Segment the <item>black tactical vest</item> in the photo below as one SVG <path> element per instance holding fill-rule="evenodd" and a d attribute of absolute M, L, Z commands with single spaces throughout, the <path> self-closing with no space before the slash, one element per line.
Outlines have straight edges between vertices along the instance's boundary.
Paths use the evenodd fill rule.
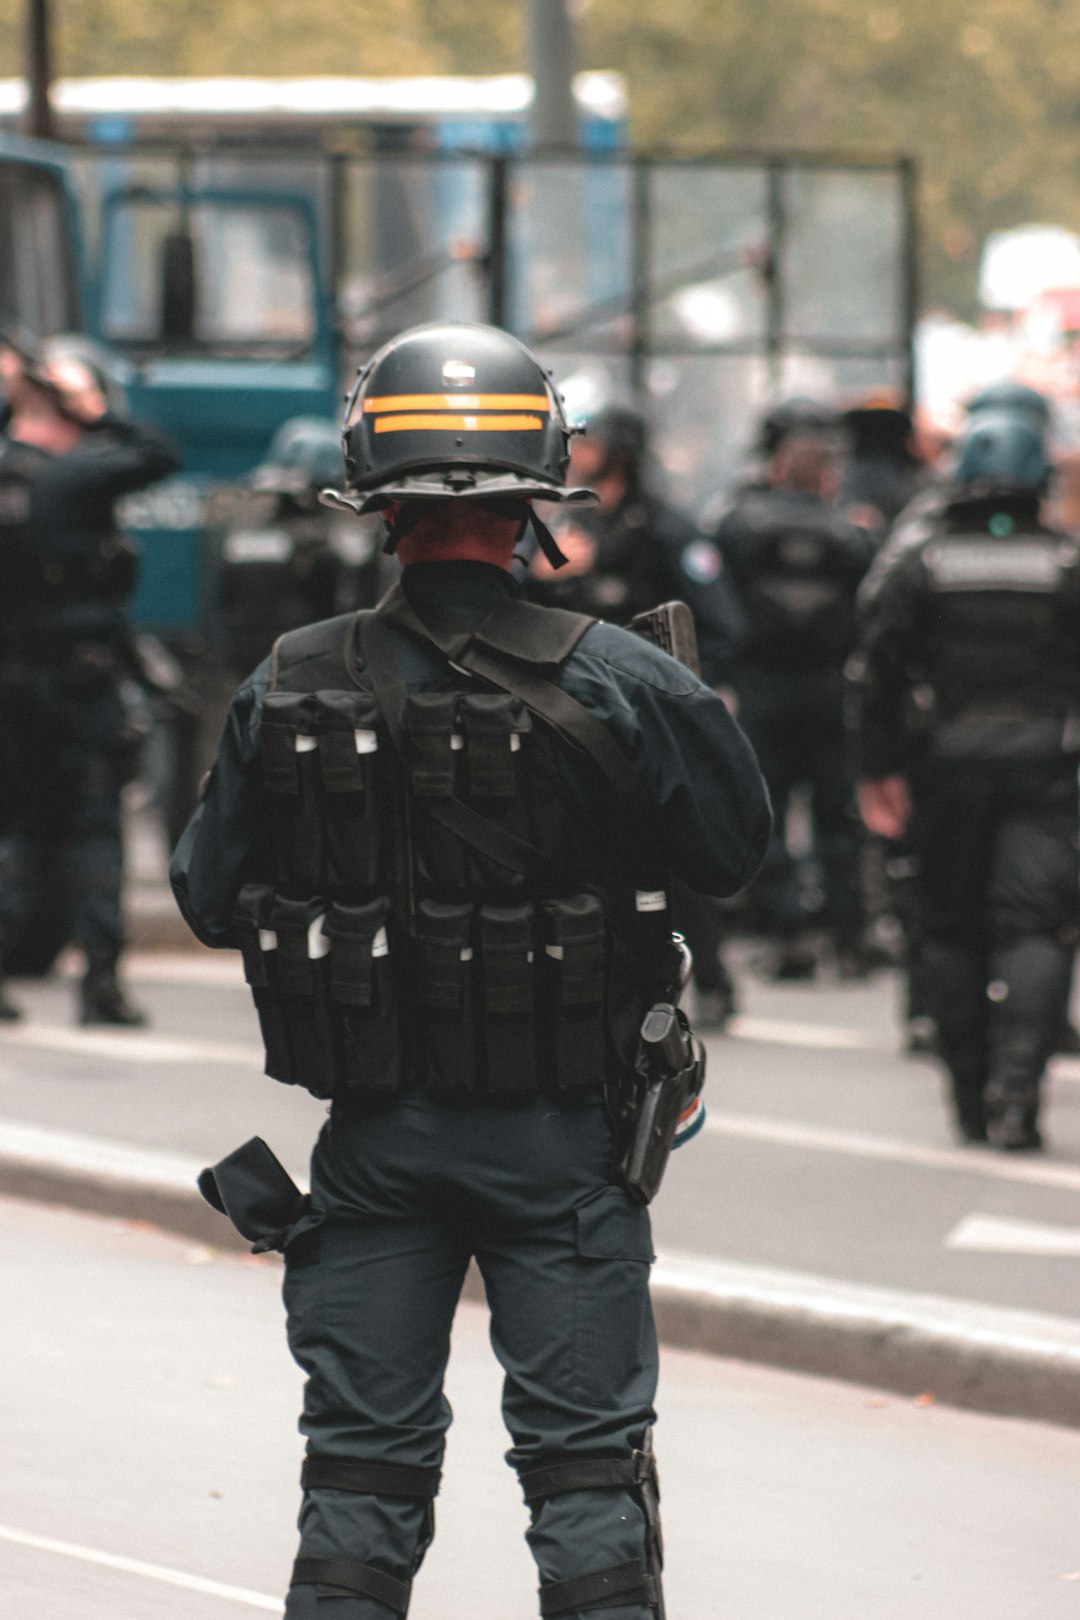
<path fill-rule="evenodd" d="M 473 634 L 442 634 L 419 623 L 398 589 L 377 610 L 323 622 L 280 638 L 260 722 L 262 799 L 277 866 L 274 884 L 247 886 L 240 895 L 235 922 L 264 1035 L 268 1075 L 341 1103 L 375 1103 L 422 1084 L 444 1099 L 517 1100 L 542 1091 L 566 1099 L 616 1079 L 632 1064 L 641 1018 L 654 1001 L 671 994 L 674 971 L 666 875 L 629 849 L 648 848 L 652 808 L 612 734 L 550 679 L 593 621 L 505 598 Z M 392 653 L 396 632 L 437 646 L 443 677 L 425 690 L 407 692 Z"/>
<path fill-rule="evenodd" d="M 924 727 L 936 755 L 959 757 L 1036 757 L 1080 750 L 1080 546 L 1067 536 L 1033 525 L 998 537 L 984 530 L 944 529 L 922 546 L 924 580 L 918 662 L 925 682 L 917 692 L 924 710 Z"/>
<path fill-rule="evenodd" d="M 841 663 L 851 646 L 854 633 L 854 598 L 857 581 L 853 576 L 847 527 L 817 501 L 779 503 L 771 492 L 747 498 L 740 515 L 750 533 L 751 545 L 744 588 L 747 620 L 746 638 L 742 651 L 744 657 L 794 667 L 814 667 Z"/>

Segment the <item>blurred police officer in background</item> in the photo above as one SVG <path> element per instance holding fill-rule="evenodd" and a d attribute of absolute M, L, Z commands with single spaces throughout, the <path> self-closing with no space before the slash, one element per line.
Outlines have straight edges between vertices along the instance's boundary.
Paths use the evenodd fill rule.
<path fill-rule="evenodd" d="M 817 967 L 812 930 L 828 930 L 841 974 L 858 975 L 865 969 L 859 828 L 844 738 L 842 668 L 854 640 L 855 594 L 875 552 L 870 535 L 835 512 L 840 446 L 834 422 L 821 407 L 798 399 L 774 410 L 763 424 L 762 446 L 771 446 L 763 474 L 724 514 L 714 535 L 727 578 L 737 594 L 745 625 L 734 673 L 740 722 L 755 750 L 769 787 L 776 819 L 768 859 L 753 896 L 754 917 L 778 942 L 772 973 L 779 979 L 812 977 Z M 820 872 L 821 899 L 808 894 L 801 867 L 789 849 L 788 809 L 797 788 L 808 791 L 813 855 Z"/>
<path fill-rule="evenodd" d="M 889 393 L 872 394 L 844 411 L 840 419 L 846 442 L 845 468 L 838 503 L 847 516 L 883 539 L 890 526 L 918 492 L 923 482 L 922 464 L 914 446 L 914 428 L 911 413 Z"/>
<path fill-rule="evenodd" d="M 321 490 L 342 484 L 344 467 L 339 423 L 317 417 L 296 417 L 277 430 L 264 460 L 251 476 L 238 518 L 223 537 L 220 595 L 228 667 L 240 675 L 254 668 L 280 633 L 344 610 L 372 606 L 397 575 L 396 565 L 382 554 L 378 523 L 328 509 L 318 501 Z"/>
<path fill-rule="evenodd" d="M 1050 473 L 1039 424 L 1021 412 L 990 407 L 973 411 L 941 509 L 905 526 L 883 552 L 863 590 L 859 647 L 850 667 L 851 704 L 860 778 L 860 804 L 868 827 L 891 838 L 906 830 L 916 859 L 925 983 L 949 1075 L 958 1130 L 965 1141 L 991 1140 L 1004 1149 L 1038 1148 L 1040 1087 L 1066 1003 L 1077 931 L 1080 725 L 1080 546 L 1045 523 L 1040 512 Z"/>
<path fill-rule="evenodd" d="M 134 1024 L 144 1022 L 118 983 L 117 968 L 123 946 L 121 788 L 136 770 L 143 728 L 135 705 L 137 666 L 125 609 L 136 575 L 136 558 L 116 526 L 116 501 L 173 473 L 178 461 L 159 435 L 125 417 L 107 372 L 84 339 L 50 339 L 36 351 L 0 340 L 0 376 L 9 414 L 0 439 L 0 698 L 6 783 L 0 861 L 0 967 L 38 901 L 35 890 L 44 882 L 70 884 L 70 938 L 86 956 L 79 1000 L 80 1023 Z M 40 873 L 43 856 L 62 859 L 63 872 Z M 2 997 L 0 1017 L 16 1018 L 19 1010 Z"/>
<path fill-rule="evenodd" d="M 608 399 L 586 400 L 576 413 L 570 384 L 570 412 L 584 417 L 584 430 L 572 440 L 569 477 L 596 490 L 597 506 L 566 518 L 557 525 L 560 547 L 567 560 L 557 573 L 538 547 L 532 559 L 527 586 L 531 599 L 623 624 L 666 601 L 681 600 L 693 611 L 702 679 L 715 689 L 729 687 L 740 622 L 735 598 L 723 577 L 719 551 L 684 514 L 657 492 L 650 468 L 649 436 L 644 415 L 631 406 Z M 722 1029 L 736 1010 L 736 987 L 722 955 L 722 912 L 711 897 L 695 895 L 680 882 L 676 886 L 676 919 L 692 952 L 696 1022 L 703 1027 Z"/>
<path fill-rule="evenodd" d="M 284 637 L 237 694 L 206 796 L 174 857 L 172 879 L 183 914 L 205 944 L 242 948 L 267 1046 L 267 1072 L 332 1101 L 313 1156 L 310 1201 L 302 1200 L 260 1143 L 249 1144 L 204 1177 L 206 1195 L 265 1247 L 284 1248 L 290 1346 L 307 1373 L 301 1545 L 286 1606 L 287 1620 L 400 1620 L 429 1541 L 450 1410 L 442 1393 L 452 1319 L 471 1256 L 485 1277 L 494 1348 L 505 1370 L 504 1410 L 526 1498 L 545 1618 L 651 1620 L 663 1615 L 655 1464 L 649 1446 L 658 1359 L 648 1293 L 649 1219 L 613 1124 L 637 1086 L 638 1030 L 658 990 L 671 995 L 670 867 L 699 892 L 731 894 L 754 872 L 769 837 L 768 798 L 750 750 L 722 701 L 672 658 L 623 629 L 524 602 L 510 566 L 527 525 L 554 564 L 560 557 L 532 502 L 586 502 L 589 492 L 565 488 L 569 430 L 548 376 L 523 344 L 494 328 L 441 324 L 413 329 L 384 347 L 360 374 L 346 422 L 349 510 L 382 512 L 403 566 L 400 584 L 372 613 L 345 616 Z"/>

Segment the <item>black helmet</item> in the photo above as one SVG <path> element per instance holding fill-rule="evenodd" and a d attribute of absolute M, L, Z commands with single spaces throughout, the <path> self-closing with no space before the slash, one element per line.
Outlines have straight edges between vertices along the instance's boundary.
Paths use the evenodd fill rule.
<path fill-rule="evenodd" d="M 961 443 L 952 481 L 973 494 L 1020 493 L 1035 494 L 1044 489 L 1051 475 L 1051 467 L 1046 454 L 1042 436 L 1034 422 L 1015 412 L 985 409 L 978 412 L 972 419 Z"/>
<path fill-rule="evenodd" d="M 607 399 L 585 415 L 584 432 L 587 437 L 595 439 L 603 446 L 609 461 L 622 461 L 631 470 L 636 469 L 644 459 L 648 448 L 648 432 L 644 415 L 632 406 Z"/>
<path fill-rule="evenodd" d="M 120 417 L 127 412 L 127 397 L 117 374 L 117 366 L 106 350 L 92 340 L 78 333 L 63 333 L 43 339 L 36 347 L 38 366 L 47 374 L 49 366 L 70 362 L 76 363 L 88 372 L 105 401 L 109 412 Z"/>
<path fill-rule="evenodd" d="M 795 396 L 776 405 L 763 415 L 759 422 L 757 447 L 760 454 L 771 458 L 786 439 L 796 434 L 827 436 L 836 432 L 838 425 L 838 415 L 832 407 L 807 397 Z"/>
<path fill-rule="evenodd" d="M 985 387 L 967 402 L 966 410 L 969 417 L 974 418 L 985 412 L 1011 415 L 1028 421 L 1043 436 L 1050 426 L 1052 410 L 1049 400 L 1033 387 L 1011 380 L 1006 380 Z"/>
<path fill-rule="evenodd" d="M 300 416 L 288 420 L 275 432 L 267 451 L 266 458 L 251 474 L 251 487 L 257 491 L 289 497 L 302 501 L 306 496 L 314 497 L 325 487 L 341 481 L 345 471 L 340 428 L 332 419 Z"/>
<path fill-rule="evenodd" d="M 376 511 L 393 502 L 444 501 L 449 499 L 594 502 L 592 491 L 565 488 L 570 433 L 560 397 L 537 359 L 519 340 L 495 327 L 439 322 L 412 328 L 389 342 L 361 369 L 347 404 L 343 433 L 348 487 L 360 497 L 327 491 L 327 497 L 360 513 Z"/>

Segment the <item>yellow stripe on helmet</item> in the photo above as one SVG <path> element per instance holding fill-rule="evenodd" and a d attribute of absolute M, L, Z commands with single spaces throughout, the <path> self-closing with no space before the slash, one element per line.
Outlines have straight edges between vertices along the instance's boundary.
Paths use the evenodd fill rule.
<path fill-rule="evenodd" d="M 438 414 L 393 414 L 379 417 L 374 424 L 375 434 L 412 431 L 496 432 L 517 431 L 542 431 L 544 425 L 540 418 L 532 415 L 462 415 L 442 413 Z"/>
<path fill-rule="evenodd" d="M 450 411 L 540 411 L 550 415 L 550 401 L 546 394 L 469 395 L 431 394 L 375 397 L 363 400 L 363 413 L 380 415 L 389 412 Z"/>

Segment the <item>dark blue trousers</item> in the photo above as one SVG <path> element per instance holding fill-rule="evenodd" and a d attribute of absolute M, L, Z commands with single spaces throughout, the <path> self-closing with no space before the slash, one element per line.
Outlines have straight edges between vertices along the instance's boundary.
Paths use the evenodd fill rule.
<path fill-rule="evenodd" d="M 490 1306 L 492 1346 L 505 1372 L 503 1415 L 513 1441 L 507 1460 L 521 1472 L 565 1459 L 626 1457 L 640 1447 L 653 1416 L 658 1354 L 648 1288 L 651 1241 L 649 1216 L 611 1182 L 612 1132 L 598 1094 L 576 1108 L 539 1098 L 523 1106 L 440 1105 L 418 1091 L 385 1111 L 332 1115 L 315 1148 L 312 1169 L 313 1211 L 326 1217 L 321 1229 L 286 1252 L 285 1296 L 291 1351 L 308 1375 L 302 1426 L 310 1454 L 433 1467 L 441 1465 L 451 1413 L 443 1392 L 451 1326 L 470 1258 L 478 1263 Z M 554 1496 L 533 1506 L 527 1535 L 542 1581 L 560 1581 L 646 1559 L 644 1516 L 634 1496 L 622 1489 L 595 1489 Z M 350 1557 L 407 1580 L 422 1528 L 424 1505 L 408 1500 L 319 1488 L 306 1491 L 300 1519 L 302 1557 Z M 368 1597 L 318 1597 L 315 1585 L 293 1585 L 286 1607 L 286 1620 L 394 1620 L 392 1609 Z M 650 1620 L 650 1608 L 634 1603 L 599 1610 L 605 1620 Z M 482 1526 L 478 1526 L 476 1580 L 483 1583 Z"/>

